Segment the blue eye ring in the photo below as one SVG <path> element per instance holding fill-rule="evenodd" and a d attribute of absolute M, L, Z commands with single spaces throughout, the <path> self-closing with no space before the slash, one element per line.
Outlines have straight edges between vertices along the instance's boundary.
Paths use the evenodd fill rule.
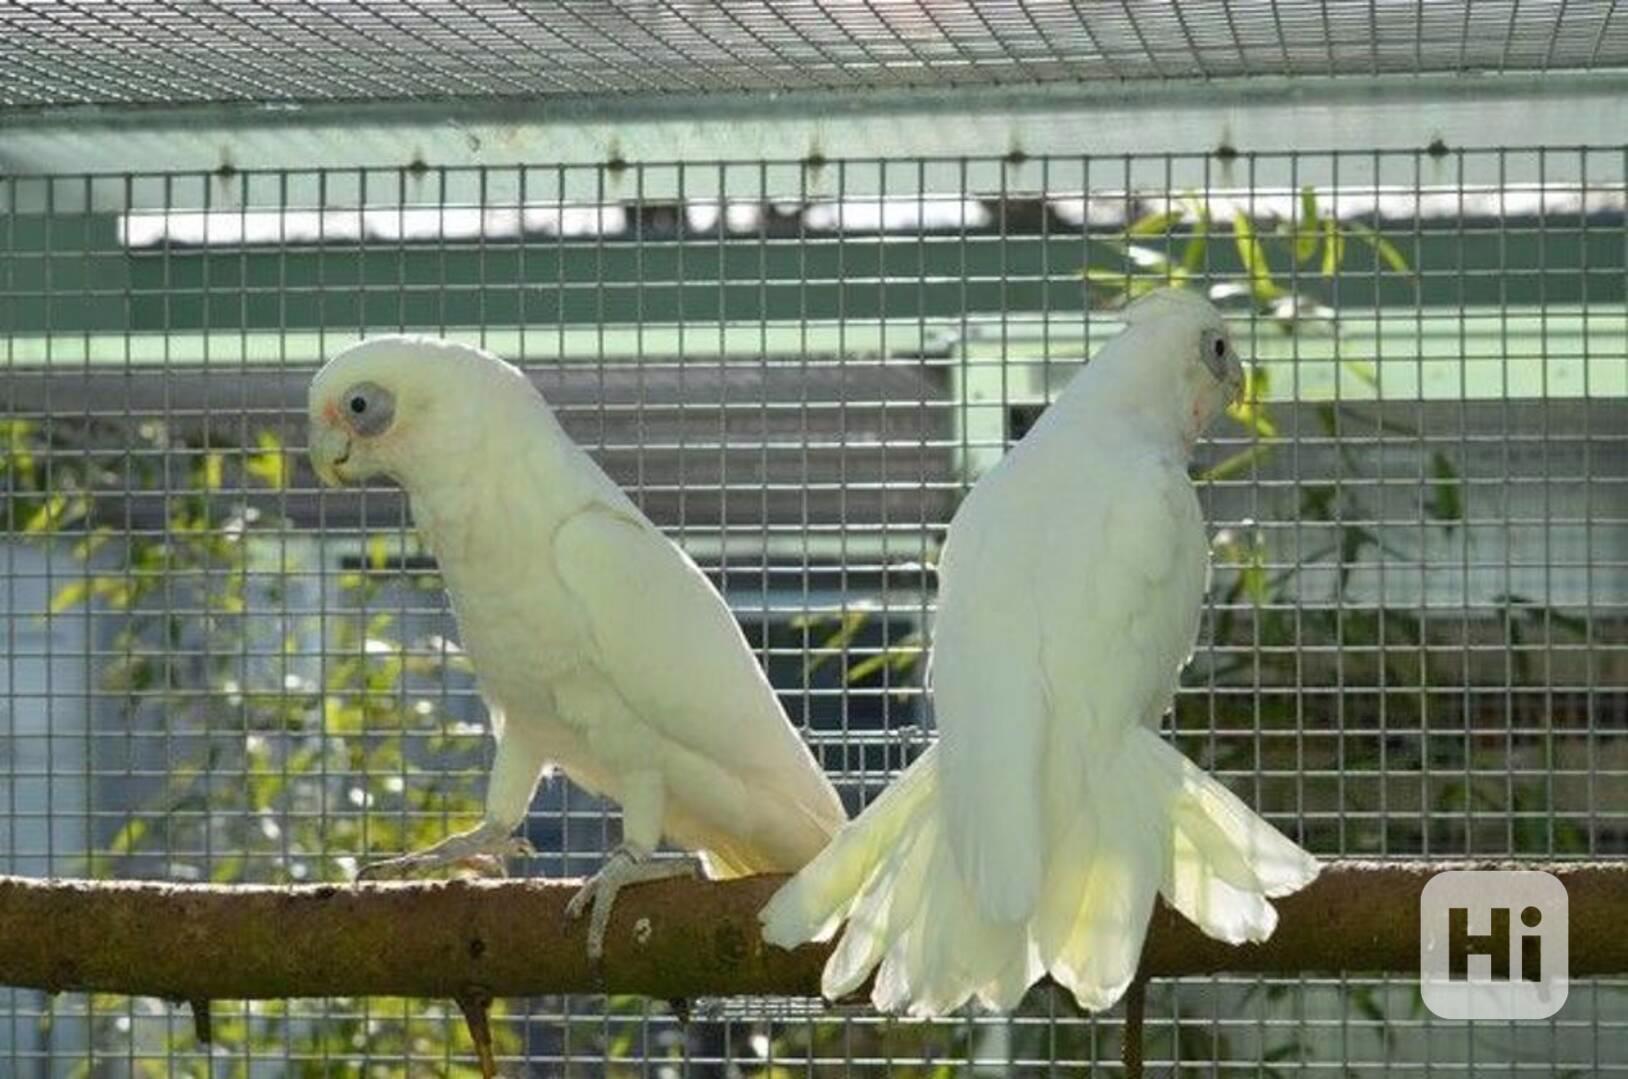
<path fill-rule="evenodd" d="M 341 397 L 351 427 L 359 436 L 370 437 L 380 435 L 389 429 L 394 420 L 394 399 L 392 394 L 383 387 L 371 382 L 362 382 L 348 388 Z"/>

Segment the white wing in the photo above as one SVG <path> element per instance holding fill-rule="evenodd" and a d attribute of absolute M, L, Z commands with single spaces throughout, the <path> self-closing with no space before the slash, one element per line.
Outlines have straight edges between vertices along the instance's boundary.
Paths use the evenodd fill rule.
<path fill-rule="evenodd" d="M 1208 551 L 1204 525 L 1195 493 L 1181 466 L 1150 454 L 1098 457 L 1081 479 L 1089 497 L 1058 500 L 1042 533 L 1044 548 L 1038 556 L 1055 571 L 1039 596 L 1046 647 L 1046 674 L 1058 720 L 1073 732 L 1074 740 L 1098 738 L 1134 724 L 1156 725 L 1169 704 L 1196 637 L 1208 572 Z"/>
<path fill-rule="evenodd" d="M 833 788 L 782 711 L 732 614 L 711 584 L 688 557 L 647 522 L 624 510 L 595 502 L 570 518 L 554 535 L 553 550 L 557 574 L 580 606 L 593 635 L 602 672 L 641 721 L 665 738 L 777 798 L 764 812 L 784 806 L 806 818 L 804 830 L 828 836 L 846 819 Z"/>
<path fill-rule="evenodd" d="M 956 517 L 941 569 L 943 589 L 934 639 L 933 681 L 935 709 L 942 736 L 941 769 L 943 818 L 959 870 L 988 918 L 1004 922 L 1031 914 L 1045 880 L 1048 837 L 1056 827 L 1084 810 L 1084 761 L 1114 729 L 1156 720 L 1166 706 L 1194 637 L 1207 567 L 1203 530 L 1195 498 L 1183 472 L 1151 456 L 1097 454 L 1083 460 L 1021 447 L 983 481 Z"/>
<path fill-rule="evenodd" d="M 1024 503 L 1012 467 L 1022 448 L 980 482 L 956 513 L 939 565 L 939 606 L 933 629 L 931 675 L 933 709 L 939 732 L 940 804 L 945 833 L 959 872 L 986 918 L 1011 923 L 1026 917 L 1036 903 L 1043 877 L 1043 763 L 1049 718 L 1043 675 L 1035 574 L 1043 572 L 1027 558 L 1021 531 L 1030 523 L 1014 516 Z"/>

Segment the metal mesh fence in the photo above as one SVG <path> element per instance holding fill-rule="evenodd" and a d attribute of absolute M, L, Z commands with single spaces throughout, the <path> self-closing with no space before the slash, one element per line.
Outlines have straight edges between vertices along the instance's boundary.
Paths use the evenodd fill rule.
<path fill-rule="evenodd" d="M 426 100 L 608 94 L 951 86 L 1246 76 L 1590 70 L 1628 65 L 1628 15 L 1612 0 L 1400 2 L 1204 0 L 1174 4 L 1129 0 L 1119 2 L 830 0 L 712 4 L 675 0 L 604 0 L 540 6 L 497 0 L 303 0 L 120 0 L 13 0 L 0 6 L 0 105 L 239 101 Z"/>
<path fill-rule="evenodd" d="M 358 859 L 425 843 L 476 813 L 486 752 L 480 708 L 436 579 L 393 490 L 319 492 L 304 460 L 303 388 L 319 358 L 363 333 L 412 328 L 482 342 L 531 371 L 571 432 L 701 564 L 729 598 L 787 707 L 855 809 L 931 737 L 920 686 L 936 547 L 958 499 L 1114 328 L 1104 310 L 1154 282 L 1182 281 L 1218 296 L 1257 367 L 1259 409 L 1213 429 L 1198 462 L 1218 569 L 1200 644 L 1169 729 L 1180 746 L 1321 856 L 1569 858 L 1628 854 L 1628 422 L 1628 264 L 1623 147 L 1419 153 L 953 159 L 8 177 L 0 181 L 0 328 L 5 338 L 4 735 L 0 745 L 0 840 L 7 872 L 258 881 L 346 879 Z M 1018 1016 L 913 1023 L 794 1001 L 702 1001 L 685 1022 L 659 1001 L 578 997 L 509 1002 L 496 1024 L 505 1068 L 517 1074 L 1056 1074 L 1117 1060 L 1120 1016 L 1086 1017 L 1041 989 Z M 1175 1074 L 1628 1072 L 1628 982 L 1587 982 L 1552 1021 L 1467 1027 L 1430 1018 L 1409 979 L 1311 978 L 1158 982 L 1149 993 L 1148 1066 Z M 455 1074 L 473 1065 L 455 1008 L 425 1002 L 334 1000 L 216 1008 L 214 1050 L 199 1048 L 184 1012 L 161 1002 L 3 993 L 0 1062 L 13 1075 Z M 538 796 L 527 825 L 537 874 L 589 873 L 618 836 L 615 810 L 555 780 Z"/>

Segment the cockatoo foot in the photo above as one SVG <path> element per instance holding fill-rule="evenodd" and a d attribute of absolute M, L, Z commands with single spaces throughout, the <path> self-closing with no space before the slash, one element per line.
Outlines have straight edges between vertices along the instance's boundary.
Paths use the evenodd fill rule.
<path fill-rule="evenodd" d="M 692 857 L 651 861 L 649 853 L 624 845 L 616 848 L 600 871 L 588 879 L 567 905 L 566 916 L 573 919 L 579 918 L 592 902 L 592 909 L 589 924 L 587 949 L 590 960 L 596 962 L 602 958 L 609 919 L 617 894 L 626 886 L 685 876 L 698 876 L 700 871 L 699 859 Z"/>
<path fill-rule="evenodd" d="M 534 855 L 536 851 L 524 837 L 506 833 L 491 825 L 483 824 L 473 829 L 453 835 L 423 850 L 369 864 L 359 869 L 356 879 L 397 879 L 416 875 L 453 865 L 470 865 L 483 875 L 506 876 L 505 858 Z"/>

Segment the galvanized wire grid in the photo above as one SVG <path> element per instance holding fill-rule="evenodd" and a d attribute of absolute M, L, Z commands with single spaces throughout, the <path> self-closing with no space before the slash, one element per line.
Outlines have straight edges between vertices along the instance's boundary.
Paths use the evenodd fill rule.
<path fill-rule="evenodd" d="M 486 743 L 441 594 L 394 491 L 318 493 L 303 457 L 303 388 L 317 359 L 362 333 L 411 328 L 483 342 L 531 369 L 573 433 L 710 572 L 734 605 L 788 707 L 853 807 L 870 798 L 927 739 L 918 648 L 931 611 L 934 548 L 964 487 L 1014 440 L 1112 326 L 1100 312 L 1151 274 L 1219 288 L 1245 350 L 1265 369 L 1266 425 L 1220 424 L 1201 447 L 1204 501 L 1219 538 L 1211 610 L 1171 728 L 1180 745 L 1321 855 L 1599 857 L 1628 854 L 1628 742 L 1628 297 L 1623 148 L 1382 155 L 843 161 L 518 169 L 9 177 L 0 187 L 0 304 L 6 405 L 5 726 L 0 813 L 7 871 L 241 880 L 342 879 L 359 855 L 435 838 L 478 804 Z M 781 1001 L 704 1001 L 686 1026 L 656 1002 L 586 997 L 515 1002 L 498 1024 L 511 1067 L 533 1073 L 923 1074 L 947 1062 L 1039 1074 L 1118 1058 L 1119 1015 L 1089 1019 L 1042 992 L 1019 1017 L 907 1024 Z M 1512 1072 L 1516 1065 L 1598 1074 L 1628 1071 L 1628 993 L 1621 978 L 1584 983 L 1552 1022 L 1470 1029 L 1429 1019 L 1407 979 L 1196 979 L 1154 987 L 1148 1020 L 1149 1066 L 1302 1073 Z M 320 1001 L 216 1010 L 217 1066 L 336 1073 L 363 1060 L 421 1075 L 468 1067 L 455 1009 L 412 1002 Z M 152 1002 L 6 992 L 0 1046 L 9 1075 L 203 1074 L 186 1013 Z M 541 874 L 590 872 L 617 838 L 615 811 L 556 781 L 537 798 L 529 825 Z"/>
<path fill-rule="evenodd" d="M 711 4 L 674 0 L 613 0 L 541 6 L 501 0 L 346 0 L 322 4 L 301 0 L 121 0 L 10 0 L 0 6 L 0 105 L 398 99 L 938 86 L 1238 76 L 1586 70 L 1628 66 L 1628 14 L 1613 0 L 1454 2 L 1203 0 L 1174 4 L 1136 0 L 1077 4 L 1038 0 L 837 0 L 829 2 Z"/>

